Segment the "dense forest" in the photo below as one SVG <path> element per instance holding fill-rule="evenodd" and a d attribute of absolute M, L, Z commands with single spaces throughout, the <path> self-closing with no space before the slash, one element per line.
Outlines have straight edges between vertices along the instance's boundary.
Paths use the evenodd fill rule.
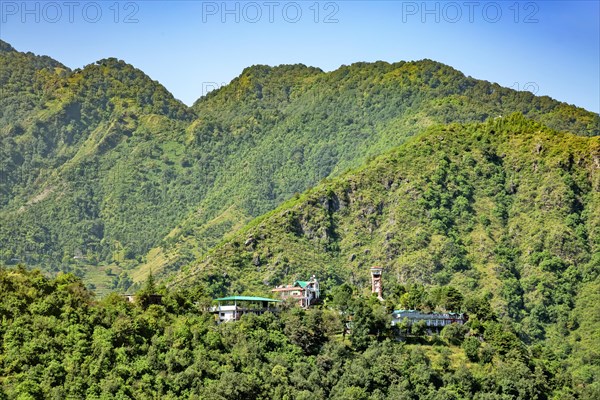
<path fill-rule="evenodd" d="M 320 182 L 324 178 L 337 176 L 398 145 L 429 126 L 439 123 L 483 121 L 517 111 L 552 128 L 586 136 L 598 134 L 599 116 L 573 106 L 468 77 L 450 67 L 433 61 L 358 63 L 328 73 L 302 65 L 249 67 L 229 84 L 200 99 L 190 109 L 175 99 L 164 87 L 130 65 L 115 59 L 104 59 L 74 71 L 49 58 L 19 52 L 2 41 L 0 48 L 0 85 L 0 139 L 0 262 L 11 266 L 21 262 L 51 272 L 73 272 L 102 294 L 114 289 L 125 290 L 134 282 L 143 282 L 151 269 L 159 277 L 178 270 L 204 255 L 227 234 L 243 227 L 245 223 Z"/>
<path fill-rule="evenodd" d="M 145 293 L 154 292 L 151 281 L 139 293 L 140 301 L 134 305 L 115 293 L 98 302 L 74 274 L 60 274 L 53 280 L 19 267 L 15 269 L 0 269 L 0 303 L 2 352 L 0 359 L 0 398 L 37 399 L 87 398 L 92 399 L 344 399 L 526 399 L 596 399 L 600 393 L 597 378 L 586 365 L 574 369 L 561 357 L 563 349 L 546 346 L 527 346 L 518 335 L 518 325 L 494 313 L 486 299 L 481 297 L 463 297 L 456 289 L 433 287 L 426 290 L 421 285 L 395 285 L 390 299 L 418 307 L 443 307 L 449 303 L 469 311 L 471 316 L 466 326 L 450 325 L 434 336 L 424 336 L 421 328 L 414 326 L 402 342 L 395 339 L 399 333 L 390 329 L 385 307 L 376 298 L 359 295 L 351 285 L 343 285 L 330 292 L 322 305 L 306 310 L 288 305 L 275 314 L 247 315 L 238 322 L 217 325 L 213 316 L 203 310 L 204 294 L 201 290 L 166 290 L 162 305 L 149 305 L 143 301 Z M 343 324 L 346 315 L 353 316 L 351 332 L 344 336 Z"/>

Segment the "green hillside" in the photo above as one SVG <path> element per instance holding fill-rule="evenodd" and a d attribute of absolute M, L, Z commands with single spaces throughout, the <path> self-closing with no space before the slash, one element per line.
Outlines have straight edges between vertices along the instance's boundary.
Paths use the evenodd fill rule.
<path fill-rule="evenodd" d="M 354 171 L 326 181 L 245 226 L 167 286 L 157 286 L 148 278 L 134 305 L 115 293 L 97 302 L 76 276 L 60 273 L 54 280 L 22 267 L 0 269 L 0 399 L 22 398 L 315 399 L 596 399 L 600 393 L 598 294 L 600 206 L 600 140 L 553 131 L 518 114 L 479 124 L 436 126 Z M 208 311 L 211 297 L 226 293 L 268 294 L 270 287 L 314 273 L 322 280 L 322 303 L 307 310 L 284 303 L 278 312 L 244 316 L 237 322 L 218 324 Z M 466 325 L 453 324 L 432 335 L 426 335 L 424 325 L 390 328 L 390 311 L 397 308 L 467 312 Z M 384 303 L 369 294 L 368 269 L 374 264 L 384 266 Z M 148 293 L 163 293 L 161 305 L 150 304 Z"/>
<path fill-rule="evenodd" d="M 511 306 L 513 299 L 501 300 L 502 280 L 519 281 L 529 277 L 568 271 L 570 267 L 590 272 L 596 261 L 599 217 L 598 198 L 600 142 L 598 138 L 586 138 L 556 132 L 516 114 L 481 124 L 440 126 L 431 128 L 402 146 L 341 177 L 325 181 L 302 195 L 297 195 L 273 211 L 256 219 L 210 252 L 204 261 L 189 269 L 188 273 L 202 276 L 227 275 L 226 287 L 212 291 L 215 296 L 230 291 L 238 293 L 264 288 L 263 280 L 269 281 L 267 287 L 315 272 L 339 282 L 351 279 L 357 284 L 368 281 L 368 268 L 373 265 L 384 265 L 390 282 L 418 281 L 430 284 L 452 284 L 471 291 L 485 283 L 509 315 L 517 316 Z"/>
<path fill-rule="evenodd" d="M 480 121 L 518 111 L 553 128 L 585 136 L 598 135 L 599 115 L 544 97 L 538 97 L 467 77 L 450 67 L 429 60 L 394 63 L 358 63 L 327 73 L 315 68 L 298 65 L 274 67 L 252 66 L 229 84 L 200 99 L 190 109 L 177 100 L 162 86 L 130 65 L 115 59 L 106 59 L 73 71 L 48 58 L 16 51 L 4 42 L 0 55 L 3 89 L 0 95 L 1 180 L 0 185 L 0 262 L 11 265 L 21 262 L 53 272 L 73 271 L 104 293 L 113 288 L 124 291 L 133 281 L 142 282 L 151 269 L 156 275 L 168 275 L 203 255 L 226 235 L 328 177 L 335 177 L 394 147 L 433 124 Z M 13 113 L 13 104 L 23 104 Z"/>
<path fill-rule="evenodd" d="M 257 66 L 247 69 L 227 86 L 196 103 L 194 108 L 200 117 L 189 129 L 200 143 L 207 143 L 217 136 L 227 148 L 219 159 L 225 172 L 218 175 L 215 181 L 218 190 L 211 191 L 200 205 L 199 210 L 183 223 L 182 235 L 194 246 L 207 249 L 213 242 L 196 244 L 196 240 L 206 241 L 206 224 L 217 214 L 230 212 L 231 208 L 248 216 L 257 216 L 274 208 L 277 204 L 314 185 L 325 177 L 336 176 L 350 168 L 358 167 L 370 157 L 380 154 L 402 143 L 409 137 L 436 123 L 480 121 L 518 111 L 558 129 L 585 135 L 598 135 L 599 116 L 544 98 L 538 98 L 527 92 L 516 92 L 490 83 L 469 78 L 447 66 L 427 60 L 417 62 L 355 64 L 330 73 L 323 73 L 300 66 L 269 67 Z M 235 222 L 225 216 L 223 231 L 227 231 Z M 565 112 L 574 114 L 572 119 Z"/>
<path fill-rule="evenodd" d="M 316 184 L 323 178 L 339 175 L 348 169 L 357 167 L 368 159 L 404 142 L 407 138 L 435 123 L 480 121 L 517 110 L 526 113 L 529 117 L 545 121 L 557 128 L 588 135 L 597 135 L 599 123 L 597 115 L 524 92 L 517 92 L 467 77 L 452 68 L 430 61 L 412 63 L 396 63 L 356 64 L 328 74 L 302 66 L 285 66 L 274 68 L 259 66 L 248 68 L 228 85 L 198 101 L 194 106 L 199 118 L 188 129 L 188 140 L 206 147 L 217 142 L 216 154 L 205 150 L 197 156 L 211 165 L 217 160 L 220 172 L 215 175 L 214 187 L 196 209 L 171 234 L 161 248 L 150 253 L 143 271 L 160 271 L 163 264 L 177 269 L 217 243 L 221 236 L 254 217 L 272 209 L 280 203 Z M 574 118 L 563 118 L 567 110 L 575 113 Z M 563 121 L 578 121 L 567 126 Z"/>
<path fill-rule="evenodd" d="M 520 338 L 528 345 L 541 344 L 552 349 L 558 359 L 567 359 L 570 366 L 588 365 L 580 378 L 597 381 L 599 369 L 589 366 L 599 342 L 598 307 L 596 303 L 600 265 L 600 140 L 556 132 L 516 114 L 482 124 L 433 127 L 404 145 L 352 172 L 325 182 L 257 219 L 209 253 L 204 259 L 173 279 L 171 286 L 203 286 L 213 297 L 223 294 L 268 293 L 272 287 L 317 274 L 326 293 L 346 281 L 364 292 L 370 291 L 369 268 L 375 264 L 384 267 L 385 297 L 391 298 L 389 307 L 401 307 L 396 296 L 398 285 L 452 286 L 467 295 L 488 299 L 496 315 L 513 323 Z"/>
<path fill-rule="evenodd" d="M 600 316 L 600 116 L 574 106 L 471 78 L 448 66 L 432 61 L 358 63 L 329 72 L 303 65 L 251 66 L 228 84 L 187 107 L 139 69 L 111 57 L 73 71 L 49 57 L 20 52 L 0 40 L 0 399 L 76 398 L 195 399 L 596 399 L 600 397 Z M 277 315 L 246 316 L 238 323 L 217 325 L 209 310 L 211 297 L 239 294 L 270 295 L 270 288 L 315 274 L 321 283 L 322 303 L 306 311 L 285 302 Z M 453 324 L 429 336 L 422 324 L 390 326 L 391 310 L 398 309 L 468 313 L 465 326 Z M 383 266 L 384 303 L 370 295 L 369 267 Z M 137 291 L 138 303 L 132 304 L 114 292 Z M 164 294 L 162 305 L 150 304 L 148 294 Z"/>
<path fill-rule="evenodd" d="M 166 225 L 174 225 L 181 216 L 171 209 L 160 207 L 160 203 L 170 201 L 155 194 L 166 192 L 168 183 L 163 178 L 169 171 L 181 145 L 172 139 L 180 135 L 195 115 L 161 86 L 133 67 L 115 59 L 106 59 L 74 71 L 57 67 L 46 58 L 10 51 L 1 55 L 5 79 L 11 90 L 3 91 L 1 100 L 14 105 L 13 97 L 22 100 L 28 96 L 32 107 L 19 107 L 21 114 L 13 113 L 7 106 L 0 132 L 2 159 L 2 175 L 0 204 L 3 223 L 0 229 L 2 259 L 7 263 L 26 262 L 29 266 L 44 263 L 44 268 L 51 271 L 72 270 L 82 273 L 102 260 L 110 260 L 132 254 L 139 255 L 170 231 Z M 145 184 L 140 176 L 151 176 L 152 180 Z M 198 202 L 201 196 L 196 194 L 188 203 Z M 24 76 L 34 82 L 30 85 Z"/>

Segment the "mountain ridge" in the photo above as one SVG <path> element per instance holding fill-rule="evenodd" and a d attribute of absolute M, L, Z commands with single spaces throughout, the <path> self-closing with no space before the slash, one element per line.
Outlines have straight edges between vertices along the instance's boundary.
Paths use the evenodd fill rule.
<path fill-rule="evenodd" d="M 141 282 L 151 269 L 158 275 L 168 275 L 201 256 L 228 233 L 328 177 L 335 177 L 398 145 L 429 126 L 440 123 L 481 121 L 518 110 L 556 129 L 591 135 L 598 134 L 598 115 L 556 101 L 470 78 L 449 66 L 431 61 L 357 63 L 329 72 L 300 64 L 275 67 L 260 65 L 247 68 L 228 85 L 206 95 L 188 107 L 174 98 L 165 88 L 138 69 L 115 58 L 104 59 L 73 71 L 48 61 L 38 69 L 32 68 L 39 59 L 16 51 L 0 55 L 6 75 L 16 83 L 17 101 L 29 103 L 12 114 L 13 97 L 0 97 L 0 136 L 2 147 L 0 214 L 6 222 L 0 234 L 3 262 L 14 263 L 13 259 L 27 259 L 30 265 L 44 266 L 47 271 L 74 270 L 92 283 L 124 290 L 130 285 L 129 274 Z M 110 272 L 101 278 L 97 272 L 116 271 L 120 284 Z M 21 71 L 27 71 L 28 79 L 20 79 Z"/>

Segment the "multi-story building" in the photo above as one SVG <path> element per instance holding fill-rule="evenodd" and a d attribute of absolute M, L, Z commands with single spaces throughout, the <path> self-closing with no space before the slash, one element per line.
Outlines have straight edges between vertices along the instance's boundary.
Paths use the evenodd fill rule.
<path fill-rule="evenodd" d="M 222 298 L 215 299 L 218 303 L 218 305 L 212 307 L 211 312 L 217 315 L 219 323 L 238 320 L 245 314 L 255 314 L 259 315 L 269 311 L 276 311 L 272 304 L 281 302 L 281 300 L 261 297 L 247 296 L 231 296 Z"/>
<path fill-rule="evenodd" d="M 301 307 L 307 308 L 318 300 L 320 293 L 319 283 L 313 274 L 310 281 L 295 281 L 292 285 L 280 286 L 273 288 L 271 292 L 278 293 L 282 300 L 290 298 L 296 299 Z"/>

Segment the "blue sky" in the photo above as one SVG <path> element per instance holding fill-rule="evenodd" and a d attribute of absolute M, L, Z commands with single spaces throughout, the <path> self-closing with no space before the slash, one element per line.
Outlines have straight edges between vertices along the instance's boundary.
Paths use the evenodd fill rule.
<path fill-rule="evenodd" d="M 428 58 L 448 64 L 471 76 L 521 90 L 528 90 L 600 113 L 600 1 L 448 1 L 436 2 L 410 1 L 247 1 L 233 2 L 211 1 L 10 1 L 0 0 L 0 37 L 19 50 L 48 55 L 74 69 L 107 57 L 116 57 L 133 64 L 164 85 L 179 99 L 189 105 L 212 88 L 227 83 L 249 65 L 301 63 L 329 71 L 353 62 L 382 60 L 390 62 Z"/>

